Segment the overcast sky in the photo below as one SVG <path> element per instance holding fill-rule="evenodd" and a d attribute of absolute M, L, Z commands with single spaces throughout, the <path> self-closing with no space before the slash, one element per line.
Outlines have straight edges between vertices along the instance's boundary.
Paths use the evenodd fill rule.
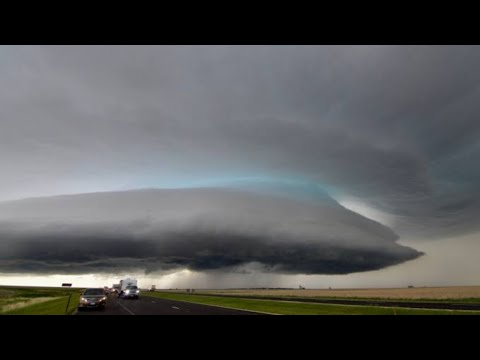
<path fill-rule="evenodd" d="M 480 156 L 480 48 L 476 46 L 8 46 L 0 46 L 0 274 L 0 280 L 26 282 L 31 275 L 57 275 L 117 277 L 127 272 L 148 276 L 152 281 L 188 271 L 205 277 L 206 284 L 220 283 L 227 275 L 243 286 L 253 283 L 251 274 L 261 274 L 255 281 L 285 284 L 307 275 L 309 284 L 332 282 L 348 285 L 402 285 L 411 266 L 421 266 L 427 285 L 448 281 L 460 284 L 480 281 L 476 257 L 465 256 L 466 264 L 447 281 L 441 266 L 449 261 L 445 254 L 478 249 L 477 235 L 480 231 L 480 171 L 477 163 Z M 19 199 L 75 193 L 79 196 L 12 202 Z M 143 188 L 158 189 L 147 192 L 123 192 Z M 80 195 L 95 192 L 113 192 L 109 194 Z"/>

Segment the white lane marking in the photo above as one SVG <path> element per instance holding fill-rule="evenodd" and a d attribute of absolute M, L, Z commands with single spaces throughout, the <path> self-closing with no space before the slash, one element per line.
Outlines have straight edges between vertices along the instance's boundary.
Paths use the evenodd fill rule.
<path fill-rule="evenodd" d="M 118 301 L 116 300 L 115 300 L 117 303 L 118 304 L 129 313 L 132 315 L 136 315 L 131 311 Z"/>
<path fill-rule="evenodd" d="M 180 310 L 180 308 L 173 306 L 172 307 L 173 309 Z"/>

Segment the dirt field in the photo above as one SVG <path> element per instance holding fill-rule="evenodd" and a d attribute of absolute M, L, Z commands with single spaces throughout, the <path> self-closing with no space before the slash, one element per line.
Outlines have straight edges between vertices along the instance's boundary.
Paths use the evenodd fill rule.
<path fill-rule="evenodd" d="M 267 290 L 196 290 L 197 293 L 211 293 L 231 295 L 279 296 L 317 297 L 345 297 L 368 298 L 414 299 L 451 299 L 474 298 L 480 298 L 480 286 L 469 286 L 467 287 L 409 288 L 385 289 L 356 289 L 308 290 L 275 290 L 277 289 Z"/>

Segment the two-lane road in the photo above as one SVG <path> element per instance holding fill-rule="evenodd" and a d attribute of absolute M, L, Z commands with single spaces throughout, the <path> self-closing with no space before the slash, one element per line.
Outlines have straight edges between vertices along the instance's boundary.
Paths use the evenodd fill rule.
<path fill-rule="evenodd" d="M 115 296 L 108 296 L 107 304 L 105 310 L 88 309 L 77 312 L 77 315 L 258 315 L 257 313 L 198 304 L 169 300 L 146 296 L 141 297 L 137 300 L 129 299 L 131 300 L 119 299 Z"/>

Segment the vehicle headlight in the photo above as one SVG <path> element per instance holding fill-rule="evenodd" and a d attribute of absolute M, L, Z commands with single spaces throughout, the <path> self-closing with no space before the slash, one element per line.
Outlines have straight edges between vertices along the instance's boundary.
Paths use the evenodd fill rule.
<path fill-rule="evenodd" d="M 88 301 L 83 297 L 81 297 L 81 301 L 86 302 L 84 301 Z"/>
<path fill-rule="evenodd" d="M 138 290 L 136 291 L 137 295 L 140 291 Z"/>
<path fill-rule="evenodd" d="M 107 298 L 105 295 L 102 299 L 102 300 L 106 300 Z"/>
<path fill-rule="evenodd" d="M 126 294 L 129 294 L 129 290 L 126 290 Z"/>

